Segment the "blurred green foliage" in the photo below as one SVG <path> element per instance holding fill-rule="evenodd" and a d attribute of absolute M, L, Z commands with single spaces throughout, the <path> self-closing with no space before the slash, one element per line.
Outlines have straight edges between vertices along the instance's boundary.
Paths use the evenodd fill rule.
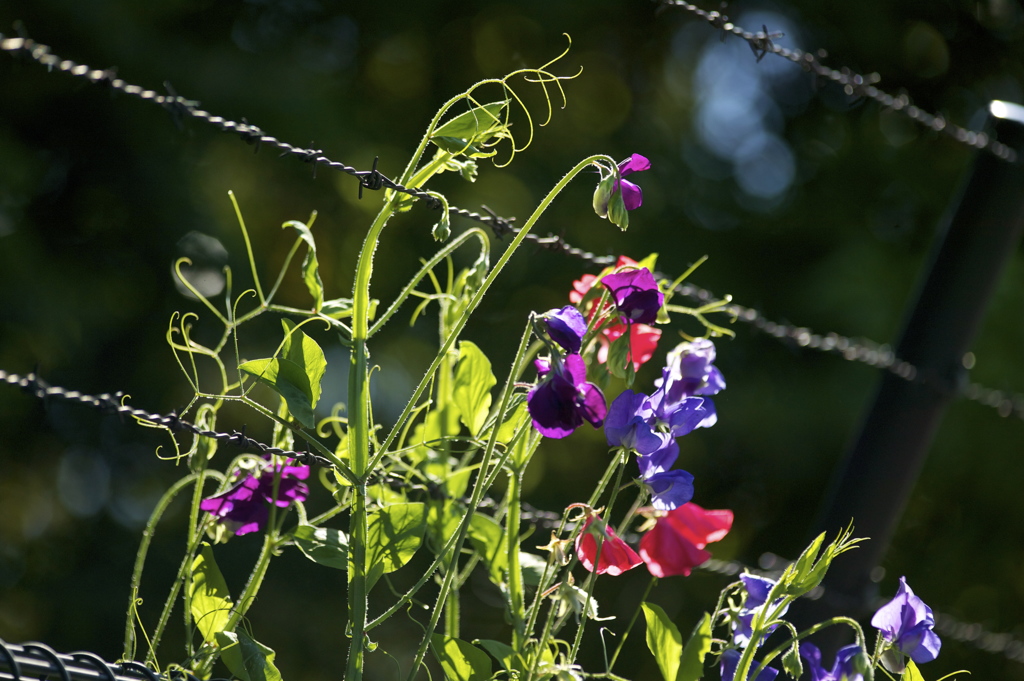
<path fill-rule="evenodd" d="M 378 155 L 383 173 L 397 175 L 438 105 L 479 79 L 546 62 L 573 42 L 564 70 L 583 74 L 566 85 L 568 103 L 508 169 L 483 164 L 475 186 L 446 174 L 437 185 L 457 205 L 523 218 L 564 171 L 585 155 L 644 153 L 654 164 L 642 179 L 646 202 L 624 235 L 588 211 L 593 186 L 571 185 L 537 227 L 601 254 L 660 252 L 659 268 L 676 274 L 707 253 L 693 281 L 781 321 L 891 343 L 936 226 L 969 165 L 971 151 L 827 85 L 770 55 L 756 66 L 748 47 L 684 13 L 645 2 L 338 3 L 324 0 L 6 1 L 0 5 L 0 32 L 10 35 L 14 21 L 58 54 L 156 90 L 166 81 L 216 115 L 248 120 L 284 141 L 323 149 L 327 156 L 367 170 Z M 146 409 L 166 411 L 185 405 L 191 394 L 163 339 L 173 310 L 201 310 L 173 284 L 172 262 L 186 253 L 206 268 L 215 289 L 220 265 L 233 265 L 236 292 L 249 285 L 243 248 L 226 192 L 234 190 L 247 221 L 263 276 L 276 272 L 293 237 L 279 226 L 317 210 L 318 258 L 328 297 L 349 296 L 355 254 L 380 196 L 367 191 L 359 202 L 355 179 L 254 149 L 195 121 L 176 121 L 158 107 L 4 55 L 0 66 L 0 367 L 25 374 L 36 366 L 51 383 L 95 393 L 122 390 Z M 0 637 L 13 641 L 40 639 L 60 650 L 89 649 L 113 660 L 119 653 L 130 570 L 143 520 L 162 489 L 183 470 L 153 456 L 167 442 L 129 422 L 0 390 Z M 718 362 L 730 385 L 717 401 L 720 424 L 682 439 L 681 464 L 695 474 L 700 505 L 736 510 L 736 526 L 714 553 L 754 564 L 765 551 L 791 557 L 804 545 L 824 486 L 858 422 L 878 376 L 863 366 L 783 345 L 738 323 L 736 340 L 720 342 Z M 950 408 L 885 565 L 884 596 L 904 573 L 935 609 L 1024 639 L 1024 508 L 1021 422 L 965 401 Z M 786 24 L 782 45 L 829 52 L 828 64 L 879 73 L 888 92 L 905 89 L 919 106 L 968 124 L 992 97 L 1021 102 L 1024 91 L 1024 14 L 1013 0 L 969 0 L 832 3 L 737 0 L 727 13 L 750 30 Z M 344 576 L 323 574 L 295 552 L 275 562 L 251 619 L 288 680 L 337 678 L 342 659 Z M 557 253 L 538 250 L 516 256 L 468 334 L 500 369 L 529 311 L 561 306 L 584 265 Z M 976 345 L 974 379 L 995 388 L 1024 390 L 1024 258 L 1014 255 Z M 602 434 L 581 431 L 567 441 L 545 443 L 527 479 L 530 503 L 554 510 L 581 499 L 605 464 Z M 381 419 L 392 416 L 433 353 L 434 321 L 421 318 L 412 328 L 394 323 L 374 351 Z M 430 212 L 417 206 L 385 231 L 373 294 L 386 299 L 432 249 Z M 688 631 L 725 578 L 698 573 L 663 581 L 653 598 Z M 928 677 L 967 667 L 979 678 L 1024 679 L 1024 665 L 949 640 Z M 181 556 L 172 516 L 154 543 L 142 609 L 155 608 Z M 631 617 L 646 577 L 632 574 L 599 585 L 602 613 Z M 483 577 L 477 605 L 464 607 L 465 629 L 487 638 L 505 624 Z M 328 349 L 325 405 L 344 400 L 343 353 Z M 253 553 L 220 559 L 229 583 L 241 582 L 258 547 L 258 539 L 235 544 Z M 632 678 L 657 678 L 657 668 L 634 631 Z M 285 281 L 286 304 L 310 305 L 299 274 Z M 743 155 L 751 130 L 771 133 L 758 156 Z M 254 328 L 244 355 L 270 352 Z M 391 675 L 394 663 L 371 659 L 368 674 Z M 221 418 L 245 423 L 249 415 L 227 408 Z M 649 365 L 637 379 L 649 386 L 657 369 Z M 714 96 L 728 116 L 715 121 Z M 585 654 L 601 659 L 596 639 Z M 401 648 L 400 632 L 383 648 Z M 198 335 L 218 332 L 200 322 Z"/>

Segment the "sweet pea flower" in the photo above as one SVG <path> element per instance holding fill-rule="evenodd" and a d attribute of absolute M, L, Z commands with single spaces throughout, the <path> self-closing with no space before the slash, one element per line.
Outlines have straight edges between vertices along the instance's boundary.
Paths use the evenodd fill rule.
<path fill-rule="evenodd" d="M 706 562 L 712 555 L 705 548 L 707 544 L 719 541 L 730 531 L 734 513 L 730 510 L 706 510 L 691 501 L 663 514 L 658 514 L 654 527 L 645 534 L 640 542 L 639 553 L 651 574 L 658 578 L 676 575 L 688 576 L 694 568 Z"/>
<path fill-rule="evenodd" d="M 860 646 L 853 644 L 845 646 L 837 651 L 834 664 L 830 671 L 826 671 L 821 663 L 821 652 L 817 647 L 808 642 L 802 642 L 799 647 L 800 654 L 807 662 L 811 677 L 811 681 L 863 681 L 863 674 L 858 663 L 863 659 L 864 654 Z"/>
<path fill-rule="evenodd" d="M 895 648 L 912 659 L 916 663 L 930 662 L 936 658 L 941 648 L 941 641 L 933 629 L 935 622 L 932 610 L 906 584 L 905 577 L 901 577 L 899 588 L 895 597 L 876 612 L 871 621 L 872 626 L 881 631 L 883 637 Z"/>
<path fill-rule="evenodd" d="M 707 339 L 698 339 L 693 341 L 682 343 L 668 353 L 666 367 L 661 378 L 655 381 L 655 385 L 663 389 L 669 401 L 676 402 L 687 396 L 706 395 L 716 394 L 726 387 L 723 375 L 713 364 L 716 354 L 713 342 Z"/>
<path fill-rule="evenodd" d="M 742 656 L 741 652 L 735 649 L 729 649 L 722 654 L 720 662 L 720 673 L 722 681 L 733 681 L 737 667 Z M 778 670 L 772 667 L 766 667 L 761 670 L 755 681 L 773 681 L 778 675 Z"/>
<path fill-rule="evenodd" d="M 219 522 L 239 536 L 264 529 L 269 519 L 269 504 L 273 503 L 283 508 L 292 503 L 304 501 L 308 495 L 308 486 L 302 481 L 308 478 L 310 471 L 309 466 L 292 466 L 279 463 L 264 468 L 258 477 L 249 473 L 243 480 L 221 494 L 210 497 L 200 502 L 200 508 L 214 516 Z M 274 496 L 275 477 L 279 477 L 277 484 L 277 496 Z"/>
<path fill-rule="evenodd" d="M 628 334 L 630 346 L 630 357 L 635 371 L 652 358 L 661 337 L 661 330 L 641 323 L 627 324 L 617 320 L 602 326 L 597 337 L 600 346 L 597 355 L 598 362 L 603 364 L 607 362 L 611 345 L 621 337 Z M 573 288 L 569 295 L 570 302 L 577 304 L 581 303 L 587 294 L 601 279 L 601 275 L 585 274 L 573 282 Z M 599 310 L 596 300 L 589 300 L 584 310 L 587 319 L 592 321 L 595 316 L 605 312 L 609 307 Z M 639 263 L 626 256 L 619 256 L 613 268 L 608 268 L 607 272 L 632 266 L 637 267 Z"/>
<path fill-rule="evenodd" d="M 551 310 L 539 317 L 551 339 L 569 353 L 577 353 L 581 350 L 582 341 L 587 329 L 587 321 L 579 311 L 574 306 L 570 305 L 557 310 Z"/>
<path fill-rule="evenodd" d="M 618 575 L 639 565 L 644 561 L 598 516 L 592 513 L 588 515 L 581 531 L 577 536 L 575 546 L 578 557 L 581 563 L 588 571 L 603 574 Z M 603 539 L 599 559 L 595 570 L 595 564 L 598 548 L 597 537 L 603 535 Z"/>
<path fill-rule="evenodd" d="M 772 589 L 776 584 L 775 580 L 750 574 L 744 574 L 740 576 L 746 592 L 746 596 L 740 610 L 738 620 L 733 622 L 734 642 L 741 647 L 746 647 L 750 642 L 753 636 L 752 627 L 753 618 L 758 612 L 767 607 L 774 608 L 778 607 L 781 599 L 772 602 L 769 607 L 767 600 Z M 788 610 L 788 606 L 774 615 L 780 616 Z M 768 633 L 774 630 L 773 626 Z"/>
<path fill-rule="evenodd" d="M 664 294 L 660 291 L 651 271 L 645 268 L 631 270 L 609 274 L 602 278 L 602 283 L 611 293 L 619 312 L 623 314 L 628 323 L 637 323 L 650 324 L 656 321 L 658 313 L 664 302 Z"/>
<path fill-rule="evenodd" d="M 535 427 L 544 436 L 556 439 L 567 437 L 586 420 L 596 428 L 602 426 L 607 410 L 603 395 L 599 387 L 586 381 L 586 366 L 579 354 L 568 354 L 564 360 L 556 356 L 549 360 L 536 360 L 535 364 L 542 381 L 528 392 L 527 405 Z"/>
<path fill-rule="evenodd" d="M 651 165 L 650 160 L 639 154 L 634 154 L 618 164 L 617 177 L 610 176 L 600 183 L 594 195 L 594 210 L 601 217 L 608 217 L 611 202 L 618 198 L 626 210 L 634 210 L 642 206 L 642 190 L 637 184 L 623 178 L 630 174 L 650 169 Z"/>

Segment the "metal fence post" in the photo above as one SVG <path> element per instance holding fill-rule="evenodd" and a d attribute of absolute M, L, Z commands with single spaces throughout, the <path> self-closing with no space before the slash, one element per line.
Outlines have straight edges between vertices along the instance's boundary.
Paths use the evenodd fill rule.
<path fill-rule="evenodd" d="M 1017 162 L 1007 162 L 980 151 L 962 191 L 938 231 L 924 277 L 910 306 L 896 352 L 898 357 L 913 364 L 919 372 L 912 382 L 887 372 L 842 464 L 837 469 L 820 510 L 815 532 L 827 531 L 830 537 L 853 521 L 857 535 L 872 539 L 836 562 L 825 581 L 825 597 L 809 604 L 799 616 L 809 623 L 839 614 L 860 617 L 866 615 L 876 595 L 870 572 L 881 563 L 925 460 L 929 448 L 946 406 L 954 398 L 964 379 L 963 355 L 969 350 L 1004 267 L 1018 245 L 1024 225 L 1024 115 L 1024 107 L 995 100 L 989 105 L 987 129 L 1018 152 Z"/>

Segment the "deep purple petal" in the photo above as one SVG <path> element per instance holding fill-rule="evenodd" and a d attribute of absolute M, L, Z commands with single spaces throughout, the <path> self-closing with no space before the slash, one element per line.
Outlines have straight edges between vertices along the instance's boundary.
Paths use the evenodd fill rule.
<path fill-rule="evenodd" d="M 639 186 L 625 179 L 620 179 L 616 186 L 621 194 L 623 205 L 627 210 L 634 210 L 642 206 L 643 199 L 642 190 Z"/>
<path fill-rule="evenodd" d="M 567 380 L 570 380 L 573 386 L 577 389 L 582 388 L 586 383 L 586 364 L 580 355 L 575 353 L 565 356 L 564 365 Z"/>
<path fill-rule="evenodd" d="M 537 430 L 544 436 L 556 439 L 567 437 L 582 423 L 582 418 L 577 412 L 575 405 L 575 388 L 565 380 L 556 378 L 541 383 L 528 393 L 527 402 L 530 415 Z M 567 396 L 565 388 L 566 384 L 570 390 Z"/>
<path fill-rule="evenodd" d="M 605 400 L 602 392 L 595 384 L 587 383 L 582 389 L 583 397 L 579 406 L 579 412 L 583 419 L 587 420 L 594 428 L 599 428 L 604 421 L 607 411 Z"/>
<path fill-rule="evenodd" d="M 659 311 L 664 302 L 664 295 L 658 288 L 656 280 L 647 268 L 632 270 L 610 274 L 602 278 L 602 284 L 611 292 L 619 311 L 631 322 L 647 324 L 655 323 Z"/>
<path fill-rule="evenodd" d="M 552 310 L 542 315 L 542 320 L 546 327 L 550 338 L 570 353 L 578 353 L 581 347 L 583 338 L 587 329 L 587 324 L 586 320 L 576 307 L 570 305 L 564 307 L 560 310 Z"/>

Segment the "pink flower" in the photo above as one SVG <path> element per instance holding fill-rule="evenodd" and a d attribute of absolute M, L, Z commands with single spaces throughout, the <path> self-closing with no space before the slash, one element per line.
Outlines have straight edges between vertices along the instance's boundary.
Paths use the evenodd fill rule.
<path fill-rule="evenodd" d="M 640 543 L 640 555 L 653 576 L 660 578 L 675 575 L 688 576 L 693 568 L 705 563 L 712 555 L 704 549 L 707 544 L 721 540 L 731 528 L 734 513 L 730 510 L 706 510 L 691 502 L 658 516 L 654 528 L 645 534 Z"/>
<path fill-rule="evenodd" d="M 595 513 L 587 516 L 583 528 L 577 537 L 575 545 L 577 555 L 582 565 L 589 571 L 601 574 L 619 575 L 641 564 L 643 560 Z M 603 539 L 596 571 L 594 566 L 598 548 L 597 538 L 603 534 Z"/>

